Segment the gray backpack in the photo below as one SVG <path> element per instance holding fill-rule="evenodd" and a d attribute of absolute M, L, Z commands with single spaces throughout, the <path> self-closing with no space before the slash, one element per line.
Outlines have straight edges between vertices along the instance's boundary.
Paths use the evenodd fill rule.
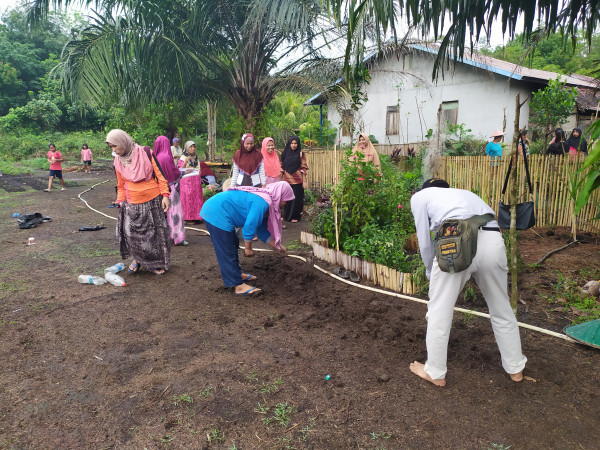
<path fill-rule="evenodd" d="M 435 254 L 440 268 L 443 272 L 452 273 L 461 272 L 470 266 L 477 251 L 477 240 L 479 227 L 484 225 L 495 217 L 490 213 L 483 215 L 477 215 L 467 219 L 448 219 L 442 222 L 435 234 L 434 243 Z"/>

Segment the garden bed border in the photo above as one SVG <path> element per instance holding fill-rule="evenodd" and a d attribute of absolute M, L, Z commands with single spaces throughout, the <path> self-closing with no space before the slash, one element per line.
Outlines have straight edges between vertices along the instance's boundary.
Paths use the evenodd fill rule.
<path fill-rule="evenodd" d="M 419 292 L 420 287 L 412 273 L 403 273 L 383 265 L 363 260 L 357 257 L 351 256 L 341 251 L 329 248 L 326 239 L 302 230 L 300 238 L 301 242 L 312 247 L 314 256 L 329 263 L 337 265 L 353 271 L 360 275 L 363 280 L 369 281 L 376 285 L 399 293 L 408 294 L 414 294 Z"/>

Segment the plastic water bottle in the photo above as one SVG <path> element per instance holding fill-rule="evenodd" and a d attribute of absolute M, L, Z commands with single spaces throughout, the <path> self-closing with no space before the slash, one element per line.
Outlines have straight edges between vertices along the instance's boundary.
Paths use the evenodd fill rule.
<path fill-rule="evenodd" d="M 105 279 L 110 283 L 115 286 L 126 286 L 124 279 L 115 273 L 113 272 L 106 272 L 105 275 Z"/>
<path fill-rule="evenodd" d="M 80 283 L 84 284 L 88 284 L 101 285 L 106 283 L 106 280 L 103 278 L 98 276 L 84 275 L 79 275 L 78 280 Z"/>
<path fill-rule="evenodd" d="M 117 273 L 121 271 L 125 268 L 125 263 L 124 265 L 123 261 L 112 266 L 105 269 L 104 268 L 104 273 L 106 274 L 110 272 L 113 273 Z"/>

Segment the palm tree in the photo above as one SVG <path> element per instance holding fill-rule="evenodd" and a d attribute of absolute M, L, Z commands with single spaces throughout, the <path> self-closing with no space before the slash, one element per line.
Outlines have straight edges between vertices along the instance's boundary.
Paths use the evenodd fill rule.
<path fill-rule="evenodd" d="M 67 44 L 62 55 L 62 63 L 59 69 L 65 92 L 74 97 L 94 102 L 109 100 L 133 106 L 148 102 L 179 101 L 190 103 L 203 99 L 226 98 L 233 104 L 248 129 L 252 129 L 264 108 L 278 90 L 303 87 L 314 81 L 300 75 L 300 71 L 325 61 L 321 52 L 329 43 L 342 38 L 333 34 L 335 27 L 324 29 L 320 26 L 323 16 L 320 0 L 271 0 L 267 10 L 264 3 L 247 0 L 158 0 L 151 2 L 136 2 L 129 0 L 105 0 L 98 3 L 99 12 L 77 38 Z M 52 5 L 95 4 L 92 0 L 34 0 L 28 17 L 34 22 L 44 16 Z M 286 24 L 274 26 L 268 17 L 284 12 L 288 18 Z M 318 46 L 315 39 L 318 31 L 321 38 Z"/>

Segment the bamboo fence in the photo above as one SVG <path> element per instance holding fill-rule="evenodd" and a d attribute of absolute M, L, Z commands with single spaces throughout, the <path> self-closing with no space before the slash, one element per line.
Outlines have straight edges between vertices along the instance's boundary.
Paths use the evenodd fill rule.
<path fill-rule="evenodd" d="M 367 280 L 378 286 L 400 293 L 407 294 L 415 294 L 419 292 L 420 287 L 417 283 L 416 278 L 410 273 L 403 273 L 383 265 L 365 261 L 328 247 L 325 239 L 316 236 L 303 230 L 301 233 L 301 242 L 312 247 L 314 256 L 320 259 L 356 272 L 363 280 Z"/>
<path fill-rule="evenodd" d="M 530 194 L 527 185 L 523 158 L 519 158 L 517 166 L 518 194 L 519 202 L 534 201 L 536 216 L 536 226 L 559 226 L 572 227 L 575 219 L 577 229 L 590 232 L 599 232 L 600 228 L 593 220 L 598 214 L 599 191 L 594 192 L 587 204 L 575 218 L 574 213 L 574 202 L 569 193 L 570 187 L 570 178 L 583 163 L 583 157 L 576 161 L 569 157 L 538 155 L 530 155 L 528 159 L 530 175 L 533 188 L 533 195 Z M 495 165 L 490 161 L 489 156 L 476 156 L 474 157 L 444 157 L 435 176 L 445 179 L 452 187 L 469 190 L 477 194 L 498 213 L 499 200 L 507 203 L 511 184 L 510 179 L 505 195 L 501 194 L 510 158 L 506 157 Z"/>
<path fill-rule="evenodd" d="M 574 204 L 569 194 L 569 174 L 573 174 L 582 164 L 583 159 L 573 161 L 570 157 L 537 155 L 530 155 L 528 159 L 533 189 L 533 197 L 529 193 L 526 184 L 523 158 L 519 158 L 517 166 L 518 176 L 518 197 L 520 202 L 534 200 L 536 212 L 536 227 L 561 226 L 572 227 L 575 219 L 577 230 L 592 232 L 600 232 L 600 225 L 593 221 L 598 214 L 598 206 L 600 199 L 600 190 L 595 191 L 586 205 L 574 219 L 573 215 Z M 508 204 L 508 193 L 510 189 L 510 182 L 504 197 L 501 193 L 510 158 L 506 157 L 501 161 L 491 162 L 489 156 L 442 157 L 435 176 L 446 179 L 452 187 L 470 190 L 478 195 L 497 212 L 500 199 Z M 306 153 L 307 161 L 309 167 L 308 176 L 309 185 L 323 187 L 337 183 L 342 160 L 345 156 L 345 151 L 319 150 L 311 150 Z"/>

